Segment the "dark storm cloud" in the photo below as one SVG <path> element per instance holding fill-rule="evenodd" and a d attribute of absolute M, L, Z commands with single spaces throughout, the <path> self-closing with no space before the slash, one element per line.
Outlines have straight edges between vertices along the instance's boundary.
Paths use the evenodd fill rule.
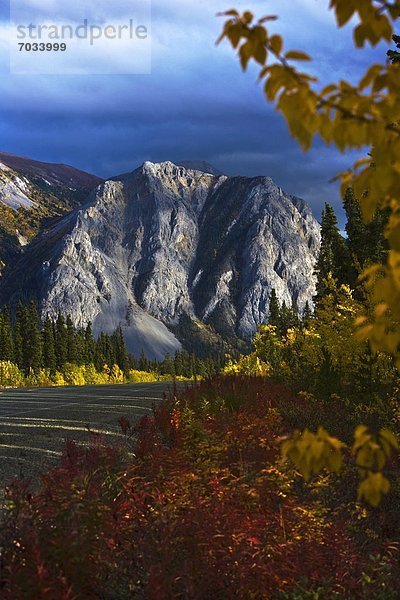
<path fill-rule="evenodd" d="M 261 89 L 256 83 L 256 71 L 243 75 L 232 52 L 226 45 L 215 48 L 214 43 L 221 25 L 215 17 L 217 10 L 227 8 L 225 2 L 206 0 L 197 3 L 175 0 L 153 3 L 153 24 L 154 50 L 152 75 L 138 76 L 55 76 L 43 77 L 13 76 L 7 73 L 5 45 L 0 43 L 1 78 L 0 87 L 0 132 L 2 149 L 41 160 L 68 163 L 106 177 L 133 169 L 145 160 L 204 159 L 228 174 L 269 175 L 288 192 L 305 197 L 318 217 L 324 202 L 329 201 L 339 209 L 340 203 L 337 187 L 327 183 L 331 177 L 348 166 L 351 159 L 319 145 L 305 156 L 290 137 L 283 119 L 264 100 Z M 349 31 L 336 35 L 331 14 L 327 16 L 325 0 L 280 0 L 279 11 L 284 17 L 273 27 L 283 29 L 289 46 L 299 48 L 306 47 L 317 60 L 310 67 L 323 80 L 330 80 L 332 76 L 355 79 L 371 58 L 371 51 L 366 56 L 353 51 Z M 231 4 L 253 8 L 260 14 L 265 10 L 263 1 L 240 1 Z M 313 30 L 300 25 L 308 22 L 314 24 Z"/>

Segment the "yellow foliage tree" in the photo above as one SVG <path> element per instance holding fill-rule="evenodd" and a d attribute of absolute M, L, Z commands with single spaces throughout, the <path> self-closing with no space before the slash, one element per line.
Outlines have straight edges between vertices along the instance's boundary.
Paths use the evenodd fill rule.
<path fill-rule="evenodd" d="M 124 379 L 124 374 L 123 372 L 117 364 L 114 364 L 111 370 L 109 380 L 110 383 L 117 384 L 124 383 L 125 377 Z"/>
<path fill-rule="evenodd" d="M 260 359 L 255 352 L 249 355 L 242 356 L 235 362 L 230 359 L 222 371 L 226 375 L 234 375 L 241 374 L 251 376 L 256 376 L 265 377 L 269 375 L 270 371 L 268 364 Z"/>
<path fill-rule="evenodd" d="M 9 361 L 0 361 L 0 386 L 9 387 L 18 387 L 22 385 L 24 378 L 19 370 L 18 366 L 13 363 Z"/>

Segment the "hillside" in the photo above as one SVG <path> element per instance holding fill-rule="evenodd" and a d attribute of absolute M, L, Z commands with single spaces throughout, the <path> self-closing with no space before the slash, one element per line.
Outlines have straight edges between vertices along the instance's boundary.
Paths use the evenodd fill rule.
<path fill-rule="evenodd" d="M 102 179 L 66 165 L 44 163 L 0 151 L 0 259 L 5 266 L 16 260 L 30 240 L 34 238 L 40 230 L 81 204 L 92 189 L 100 183 Z"/>

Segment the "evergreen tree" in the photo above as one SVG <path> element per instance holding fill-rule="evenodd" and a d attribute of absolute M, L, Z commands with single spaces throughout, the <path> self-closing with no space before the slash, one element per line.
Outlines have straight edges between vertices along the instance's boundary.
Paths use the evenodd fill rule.
<path fill-rule="evenodd" d="M 302 322 L 306 328 L 310 323 L 311 319 L 313 315 L 309 302 L 307 301 L 305 305 L 302 318 Z"/>
<path fill-rule="evenodd" d="M 378 211 L 370 222 L 366 224 L 363 220 L 360 205 L 353 192 L 352 188 L 347 188 L 343 201 L 347 219 L 346 229 L 347 237 L 347 243 L 351 259 L 352 267 L 348 283 L 354 289 L 357 284 L 357 279 L 363 270 L 368 264 L 377 263 L 383 263 L 386 257 L 388 248 L 384 233 L 387 222 L 388 216 L 386 211 Z"/>
<path fill-rule="evenodd" d="M 15 330 L 16 333 L 15 346 L 16 357 L 18 361 L 18 367 L 25 372 L 29 372 L 30 360 L 28 346 L 29 342 L 28 335 L 30 327 L 29 326 L 29 318 L 28 309 L 19 303 L 17 307 L 16 315 Z"/>
<path fill-rule="evenodd" d="M 192 352 L 189 357 L 189 373 L 188 375 L 189 377 L 193 377 L 197 376 L 196 365 L 196 358 L 194 354 Z"/>
<path fill-rule="evenodd" d="M 56 363 L 57 369 L 61 370 L 64 365 L 67 361 L 68 355 L 68 344 L 66 324 L 64 319 L 61 313 L 59 313 L 55 324 L 55 343 Z"/>
<path fill-rule="evenodd" d="M 116 357 L 112 341 L 108 335 L 101 333 L 98 339 L 95 343 L 95 360 L 96 368 L 100 371 L 106 364 L 110 369 L 116 362 Z"/>
<path fill-rule="evenodd" d="M 54 373 L 56 369 L 56 355 L 55 348 L 54 327 L 53 323 L 48 315 L 44 322 L 42 335 L 43 343 L 43 364 L 44 368 L 49 369 L 51 373 Z"/>
<path fill-rule="evenodd" d="M 344 239 L 340 234 L 335 213 L 332 207 L 327 202 L 322 213 L 321 230 L 321 245 L 315 272 L 317 276 L 317 293 L 315 299 L 317 303 L 324 295 L 326 291 L 324 282 L 330 273 L 340 285 L 348 282 L 351 263 L 349 253 Z"/>
<path fill-rule="evenodd" d="M 116 363 L 124 373 L 127 373 L 129 368 L 129 360 L 122 329 L 120 325 L 112 337 L 116 362 Z"/>
<path fill-rule="evenodd" d="M 169 353 L 167 353 L 161 366 L 161 370 L 162 374 L 168 374 L 174 376 L 175 376 L 175 365 L 174 360 Z"/>
<path fill-rule="evenodd" d="M 11 324 L 10 315 L 8 307 L 5 304 L 2 308 L 0 315 L 0 360 L 11 361 L 11 363 L 14 359 L 14 347 Z"/>
<path fill-rule="evenodd" d="M 181 376 L 183 375 L 185 371 L 184 360 L 184 354 L 180 352 L 176 352 L 174 359 L 174 371 L 176 375 Z"/>
<path fill-rule="evenodd" d="M 70 315 L 68 315 L 66 319 L 66 333 L 67 355 L 67 362 L 75 364 L 78 364 L 77 356 L 76 339 L 76 332 Z"/>
<path fill-rule="evenodd" d="M 292 299 L 291 312 L 291 319 L 290 328 L 296 328 L 300 327 L 300 323 L 299 310 L 297 299 L 293 297 Z"/>
<path fill-rule="evenodd" d="M 31 370 L 35 372 L 42 367 L 42 346 L 41 325 L 35 303 L 31 301 L 28 308 L 24 308 L 20 311 L 19 315 L 21 327 L 22 343 L 22 359 L 23 365 L 22 367 L 28 374 Z"/>
<path fill-rule="evenodd" d="M 85 336 L 85 329 L 80 328 L 75 331 L 75 343 L 76 361 L 78 365 L 85 365 L 89 364 L 94 361 L 89 361 L 87 354 Z"/>
<path fill-rule="evenodd" d="M 92 324 L 89 322 L 86 327 L 85 334 L 85 356 L 87 364 L 92 364 L 95 360 L 96 345 L 94 340 L 92 328 Z"/>
<path fill-rule="evenodd" d="M 269 308 L 269 315 L 268 322 L 270 325 L 279 326 L 280 322 L 280 305 L 276 293 L 275 288 L 271 289 Z"/>
<path fill-rule="evenodd" d="M 149 362 L 146 356 L 145 355 L 144 350 L 142 350 L 139 361 L 139 370 L 144 371 L 149 371 Z"/>
<path fill-rule="evenodd" d="M 112 336 L 102 333 L 96 343 L 94 339 L 90 322 L 85 329 L 76 329 L 70 317 L 66 319 L 59 313 L 55 322 L 48 316 L 41 324 L 35 304 L 31 302 L 27 308 L 20 303 L 16 310 L 14 325 L 11 324 L 8 308 L 4 305 L 0 312 L 0 360 L 9 360 L 13 362 L 27 374 L 31 371 L 36 372 L 42 368 L 49 369 L 52 374 L 58 369 L 62 370 L 67 362 L 78 365 L 89 364 L 94 364 L 97 370 L 102 370 L 105 364 L 111 369 L 115 364 L 126 373 L 133 363 L 137 368 L 139 364 L 147 370 L 156 371 L 159 367 L 157 361 L 150 361 L 142 354 L 140 361 L 129 355 L 125 343 L 122 328 L 118 328 Z M 189 358 L 185 358 L 183 368 L 185 372 Z"/>
<path fill-rule="evenodd" d="M 285 300 L 282 304 L 280 311 L 279 318 L 278 332 L 282 335 L 286 335 L 289 328 L 291 328 L 293 319 L 292 310 L 287 306 Z"/>
<path fill-rule="evenodd" d="M 23 358 L 23 332 L 26 324 L 24 316 L 24 307 L 19 303 L 17 307 L 13 332 L 14 359 L 15 362 L 20 369 L 24 369 Z"/>

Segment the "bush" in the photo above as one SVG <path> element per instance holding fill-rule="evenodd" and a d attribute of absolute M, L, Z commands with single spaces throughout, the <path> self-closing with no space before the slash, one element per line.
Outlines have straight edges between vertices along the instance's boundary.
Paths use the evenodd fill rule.
<path fill-rule="evenodd" d="M 18 387 L 22 385 L 24 381 L 24 378 L 17 365 L 9 361 L 0 361 L 0 385 L 6 387 Z"/>
<path fill-rule="evenodd" d="M 75 386 L 81 386 L 85 385 L 84 367 L 69 363 L 67 363 L 63 366 L 62 373 L 63 377 L 65 381 L 66 385 Z"/>
<path fill-rule="evenodd" d="M 98 372 L 93 364 L 83 366 L 83 374 L 86 385 L 99 385 L 108 383 L 108 375 L 103 374 L 105 373 Z"/>
<path fill-rule="evenodd" d="M 136 383 L 155 382 L 159 380 L 159 375 L 153 372 L 140 371 L 133 369 L 131 369 L 128 374 L 128 383 Z"/>
<path fill-rule="evenodd" d="M 240 374 L 242 375 L 266 377 L 270 374 L 271 370 L 267 363 L 263 361 L 254 352 L 251 355 L 241 356 L 237 362 L 230 360 L 223 370 L 223 374 L 230 375 Z"/>
<path fill-rule="evenodd" d="M 319 303 L 314 317 L 306 325 L 290 329 L 281 336 L 273 325 L 261 325 L 254 339 L 254 351 L 249 360 L 249 364 L 255 363 L 256 357 L 268 366 L 268 375 L 276 381 L 288 384 L 297 392 L 302 391 L 310 392 L 320 399 L 329 400 L 333 397 L 339 397 L 356 405 L 375 405 L 377 400 L 389 397 L 399 380 L 393 359 L 389 355 L 382 353 L 373 354 L 366 342 L 361 343 L 354 338 L 353 331 L 355 317 L 360 310 L 360 305 L 353 299 L 350 288 L 344 284 L 338 288 L 334 280 L 328 279 L 326 295 Z"/>
<path fill-rule="evenodd" d="M 24 385 L 36 387 L 39 386 L 48 387 L 53 385 L 53 381 L 51 377 L 49 369 L 41 369 L 37 372 L 31 372 L 25 379 Z"/>
<path fill-rule="evenodd" d="M 67 384 L 63 376 L 63 374 L 58 371 L 57 370 L 52 379 L 53 384 L 56 386 L 63 386 L 67 385 Z"/>
<path fill-rule="evenodd" d="M 125 382 L 125 378 L 123 372 L 117 364 L 114 364 L 111 370 L 109 379 L 109 383 L 116 384 L 121 384 Z"/>

